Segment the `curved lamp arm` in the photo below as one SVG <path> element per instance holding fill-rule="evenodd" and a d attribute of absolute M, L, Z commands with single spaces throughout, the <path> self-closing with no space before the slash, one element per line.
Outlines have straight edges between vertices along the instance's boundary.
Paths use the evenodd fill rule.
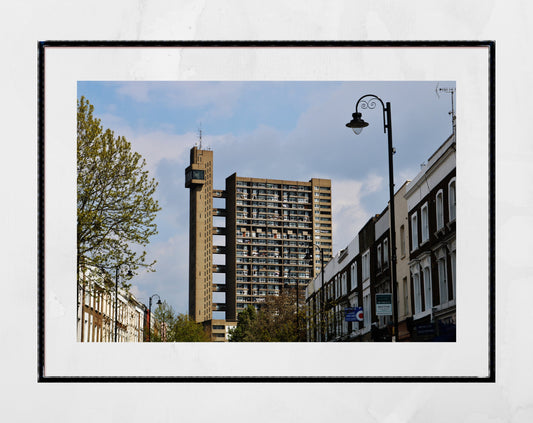
<path fill-rule="evenodd" d="M 387 107 L 379 97 L 373 94 L 366 94 L 359 98 L 356 104 L 355 111 L 352 115 L 352 120 L 345 125 L 350 128 L 351 128 L 356 135 L 359 135 L 364 127 L 368 126 L 368 123 L 362 119 L 362 114 L 358 111 L 360 105 L 362 109 L 375 109 L 379 101 L 382 107 L 383 118 L 384 132 L 386 132 L 390 125 L 386 118 Z"/>

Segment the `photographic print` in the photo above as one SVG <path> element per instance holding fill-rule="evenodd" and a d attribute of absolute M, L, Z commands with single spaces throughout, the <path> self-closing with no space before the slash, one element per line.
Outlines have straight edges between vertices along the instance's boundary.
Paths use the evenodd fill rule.
<path fill-rule="evenodd" d="M 44 259 L 47 264 L 41 287 L 46 313 L 41 314 L 43 329 L 43 376 L 157 378 L 164 381 L 221 378 L 344 380 L 470 378 L 474 380 L 490 377 L 489 170 L 489 89 L 488 48 L 482 46 L 406 49 L 399 46 L 320 48 L 194 46 L 81 48 L 51 45 L 45 48 L 44 106 L 46 110 Z M 465 59 L 461 68 L 450 66 L 457 56 Z M 147 356 L 150 364 L 134 365 Z M 468 248 L 474 238 L 480 248 Z M 67 67 L 48 67 L 66 61 Z"/>
<path fill-rule="evenodd" d="M 85 342 L 133 342 L 240 341 L 259 342 L 316 341 L 455 341 L 456 280 L 455 275 L 455 82 L 409 82 L 132 82 L 78 82 L 78 252 L 80 298 L 85 297 L 83 314 L 78 301 L 78 340 Z M 343 122 L 351 119 L 353 94 L 370 92 L 387 95 L 388 109 L 376 95 L 363 96 L 358 108 L 374 123 L 358 138 Z M 390 249 L 389 171 L 388 134 L 396 128 L 391 154 L 397 168 L 394 178 L 396 249 Z M 146 242 L 146 257 L 131 252 L 130 244 Z M 107 290 L 103 281 L 90 284 L 89 269 L 111 282 Z M 395 293 L 390 284 L 392 271 L 396 282 Z M 115 300 L 120 318 L 114 321 Z M 134 264 L 138 264 L 135 278 L 131 277 Z M 391 298 L 396 295 L 396 310 Z"/>

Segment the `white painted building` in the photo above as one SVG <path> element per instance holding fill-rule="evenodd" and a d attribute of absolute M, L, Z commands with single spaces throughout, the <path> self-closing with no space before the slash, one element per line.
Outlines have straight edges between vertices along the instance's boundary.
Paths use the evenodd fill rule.
<path fill-rule="evenodd" d="M 146 307 L 128 292 L 119 288 L 117 301 L 115 301 L 115 289 L 112 281 L 105 279 L 105 274 L 98 269 L 92 267 L 86 269 L 82 278 L 84 282 L 78 285 L 77 340 L 81 342 L 115 342 L 115 305 L 117 306 L 116 323 L 117 342 L 143 342 Z"/>
<path fill-rule="evenodd" d="M 413 181 L 409 184 L 405 196 L 407 203 L 409 222 L 409 239 L 410 257 L 409 266 L 411 277 L 413 328 L 415 339 L 436 338 L 443 340 L 455 340 L 456 300 L 457 296 L 455 271 L 456 265 L 456 147 L 455 136 L 451 135 L 429 159 L 427 163 Z"/>

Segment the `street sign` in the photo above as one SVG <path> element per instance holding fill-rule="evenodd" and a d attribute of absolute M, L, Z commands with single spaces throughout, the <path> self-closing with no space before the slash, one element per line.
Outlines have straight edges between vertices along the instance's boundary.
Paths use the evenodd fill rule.
<path fill-rule="evenodd" d="M 345 321 L 350 322 L 361 322 L 364 320 L 363 309 L 362 307 L 347 307 L 349 308 L 345 308 Z"/>
<path fill-rule="evenodd" d="M 378 294 L 377 292 L 376 297 L 376 315 L 381 316 L 392 316 L 392 294 L 388 293 L 384 293 Z"/>

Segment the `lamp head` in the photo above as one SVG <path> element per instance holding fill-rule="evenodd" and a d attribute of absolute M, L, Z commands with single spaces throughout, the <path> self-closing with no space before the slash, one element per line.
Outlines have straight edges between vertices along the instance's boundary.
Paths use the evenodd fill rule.
<path fill-rule="evenodd" d="M 366 126 L 370 125 L 361 118 L 361 113 L 357 112 L 352 114 L 352 120 L 348 123 L 345 125 L 350 128 L 351 128 L 356 135 L 358 135 L 362 132 L 363 128 L 368 127 Z"/>

